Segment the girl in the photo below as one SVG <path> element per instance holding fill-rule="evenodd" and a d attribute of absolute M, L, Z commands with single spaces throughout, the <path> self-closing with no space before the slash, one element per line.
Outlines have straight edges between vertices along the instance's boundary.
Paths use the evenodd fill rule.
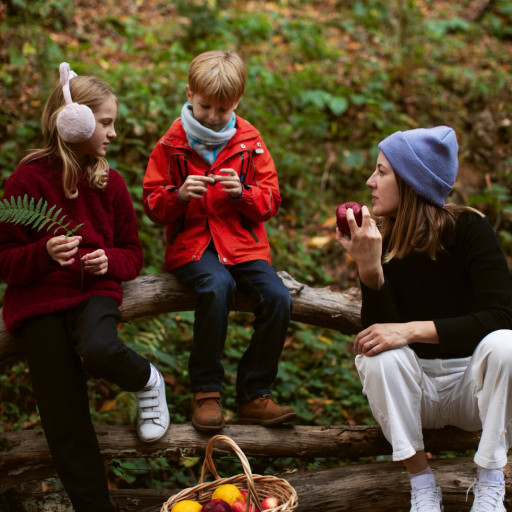
<path fill-rule="evenodd" d="M 356 365 L 373 413 L 393 449 L 393 459 L 403 461 L 411 479 L 411 512 L 438 512 L 443 509 L 441 491 L 427 462 L 422 435 L 422 428 L 438 428 L 448 424 L 472 431 L 483 430 L 475 458 L 477 476 L 473 484 L 474 499 L 471 512 L 504 512 L 505 488 L 503 470 L 512 441 L 512 432 L 509 427 L 512 420 L 512 296 L 511 275 L 502 250 L 491 226 L 481 214 L 467 207 L 444 204 L 452 188 L 458 169 L 456 134 L 449 126 L 396 132 L 380 143 L 376 169 L 366 183 L 372 192 L 373 214 L 382 218 L 381 230 L 371 217 L 367 207 L 363 207 L 363 222 L 359 228 L 350 209 L 347 216 L 351 232 L 350 239 L 337 232 L 337 239 L 356 261 L 361 284 L 363 329 L 355 338 Z"/>
<path fill-rule="evenodd" d="M 117 509 L 110 502 L 105 473 L 97 440 L 90 416 L 85 372 L 111 381 L 125 390 L 137 392 L 139 409 L 138 434 L 142 441 L 153 442 L 164 436 L 169 420 L 163 378 L 153 365 L 123 344 L 117 335 L 117 324 L 121 316 L 118 307 L 122 300 L 121 282 L 135 278 L 141 270 L 143 259 L 132 202 L 122 176 L 108 166 L 105 156 L 109 144 L 116 136 L 114 125 L 118 105 L 117 98 L 106 84 L 92 76 L 76 76 L 65 62 L 61 66 L 61 84 L 55 87 L 44 108 L 42 119 L 43 148 L 29 152 L 6 182 L 4 199 L 28 196 L 38 202 L 41 198 L 81 226 L 73 237 L 54 230 L 38 229 L 5 223 L 0 230 L 0 277 L 7 282 L 3 310 L 6 328 L 23 342 L 42 423 L 56 469 L 76 512 L 111 512 Z"/>

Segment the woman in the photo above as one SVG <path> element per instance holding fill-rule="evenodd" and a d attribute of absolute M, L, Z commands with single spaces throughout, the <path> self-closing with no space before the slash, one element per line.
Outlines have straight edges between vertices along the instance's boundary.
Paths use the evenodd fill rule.
<path fill-rule="evenodd" d="M 468 207 L 444 204 L 458 173 L 458 147 L 455 132 L 447 126 L 393 133 L 380 143 L 376 169 L 366 183 L 372 192 L 373 214 L 383 220 L 380 229 L 364 205 L 362 226 L 358 227 L 351 209 L 346 213 L 352 237 L 344 237 L 338 230 L 336 238 L 357 264 L 362 290 L 362 330 L 355 338 L 356 365 L 373 413 L 393 449 L 393 460 L 402 461 L 411 476 L 411 512 L 436 512 L 443 510 L 441 491 L 427 462 L 422 435 L 422 428 L 438 428 L 449 425 L 473 431 L 483 430 L 474 460 L 478 473 L 472 486 L 474 497 L 471 512 L 505 512 L 504 502 L 505 490 L 503 471 L 512 441 L 512 432 L 506 429 L 512 420 L 512 290 L 511 275 L 502 250 L 492 228 L 483 215 Z"/>

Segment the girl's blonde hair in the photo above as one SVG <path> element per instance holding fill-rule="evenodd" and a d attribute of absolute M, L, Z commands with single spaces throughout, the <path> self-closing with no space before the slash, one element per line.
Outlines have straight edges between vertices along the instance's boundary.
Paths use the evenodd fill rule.
<path fill-rule="evenodd" d="M 381 229 L 383 240 L 387 241 L 387 248 L 384 258 L 384 262 L 388 262 L 394 258 L 402 258 L 411 253 L 418 253 L 425 254 L 432 260 L 436 260 L 437 256 L 447 250 L 447 243 L 453 240 L 457 218 L 460 213 L 466 211 L 473 211 L 483 216 L 479 211 L 467 206 L 454 204 L 447 204 L 443 207 L 435 206 L 424 199 L 415 192 L 395 173 L 399 194 L 399 204 L 396 219 L 386 217 L 382 220 Z"/>
<path fill-rule="evenodd" d="M 229 103 L 234 103 L 240 99 L 244 92 L 247 79 L 247 71 L 245 63 L 236 52 L 229 50 L 215 50 L 202 53 L 194 58 L 189 67 L 188 78 L 188 85 L 191 93 L 197 93 L 208 99 L 214 100 L 222 104 Z"/>
<path fill-rule="evenodd" d="M 43 147 L 32 151 L 20 161 L 19 166 L 36 160 L 51 156 L 57 156 L 62 162 L 62 183 L 66 197 L 75 199 L 78 195 L 78 183 L 83 172 L 86 180 L 92 188 L 101 189 L 105 188 L 108 182 L 108 172 L 109 166 L 107 160 L 103 157 L 87 156 L 81 167 L 76 159 L 72 144 L 65 142 L 59 135 L 56 122 L 59 114 L 66 104 L 60 83 L 52 91 L 44 107 L 41 121 L 43 140 Z M 101 80 L 94 76 L 77 76 L 70 81 L 70 89 L 73 102 L 85 105 L 95 112 L 105 100 L 112 96 L 118 101 L 112 90 Z"/>

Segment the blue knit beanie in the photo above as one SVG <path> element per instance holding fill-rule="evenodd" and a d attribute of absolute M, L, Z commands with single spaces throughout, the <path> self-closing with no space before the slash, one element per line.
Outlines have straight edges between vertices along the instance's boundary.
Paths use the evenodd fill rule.
<path fill-rule="evenodd" d="M 440 207 L 444 206 L 446 198 L 451 191 L 456 178 L 458 167 L 458 146 L 454 130 L 446 125 L 432 128 L 422 128 L 405 131 L 399 131 L 389 136 L 379 143 L 378 147 L 390 163 L 393 169 L 417 194 L 433 204 Z"/>

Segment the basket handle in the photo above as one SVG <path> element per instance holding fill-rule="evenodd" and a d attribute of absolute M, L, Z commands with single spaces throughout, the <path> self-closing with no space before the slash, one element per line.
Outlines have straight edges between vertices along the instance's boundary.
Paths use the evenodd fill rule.
<path fill-rule="evenodd" d="M 251 468 L 247 458 L 237 443 L 227 436 L 223 435 L 216 435 L 211 437 L 206 447 L 205 456 L 199 481 L 199 485 L 203 483 L 204 477 L 207 470 L 211 473 L 216 481 L 220 478 L 215 467 L 212 457 L 213 448 L 216 442 L 223 442 L 231 447 L 240 460 L 244 473 L 247 478 L 247 485 L 248 489 L 249 503 L 252 502 L 259 511 L 261 510 L 260 502 L 261 502 L 256 490 Z"/>

